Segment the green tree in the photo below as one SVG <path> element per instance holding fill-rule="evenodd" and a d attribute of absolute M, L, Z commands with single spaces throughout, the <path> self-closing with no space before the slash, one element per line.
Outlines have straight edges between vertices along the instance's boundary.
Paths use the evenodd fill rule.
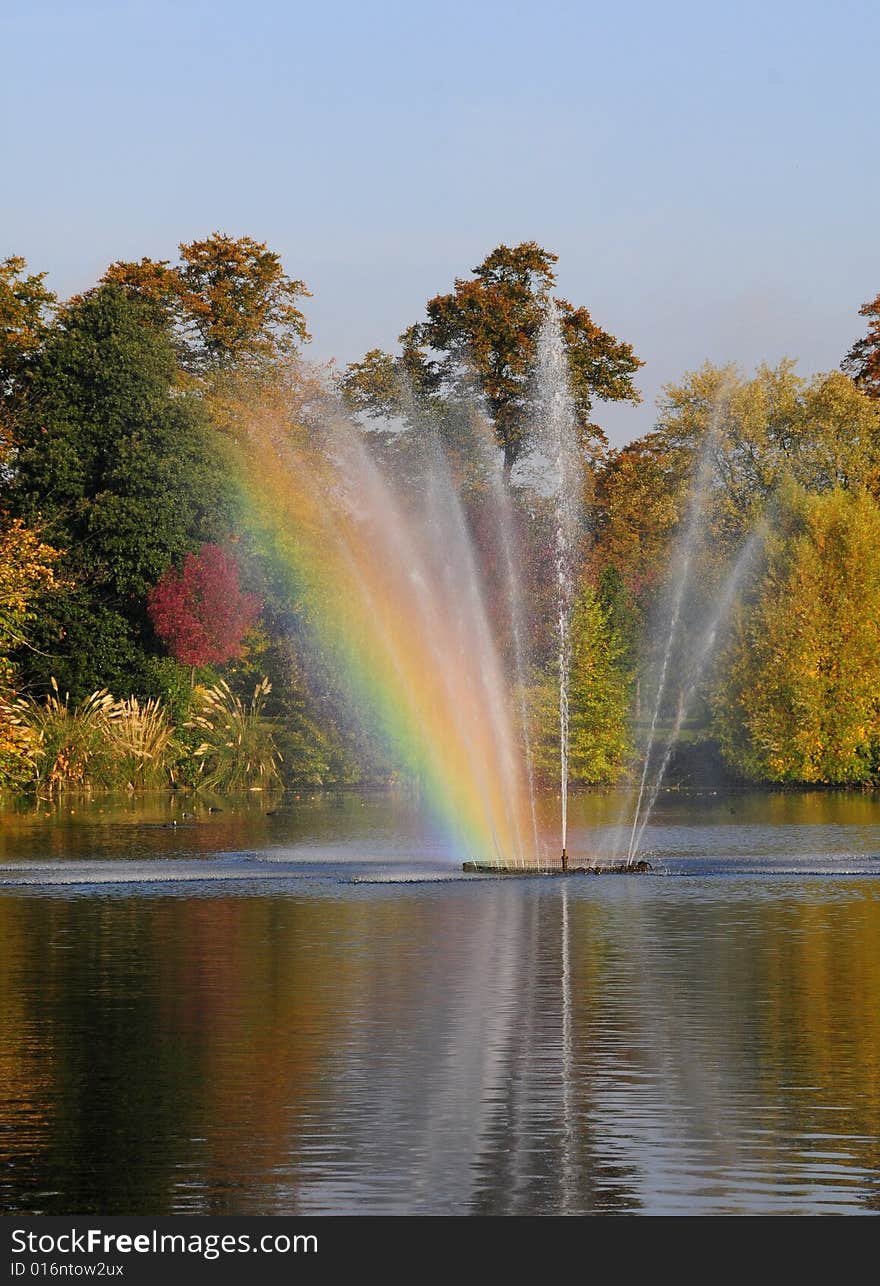
<path fill-rule="evenodd" d="M 472 279 L 456 278 L 453 291 L 428 300 L 425 320 L 412 325 L 400 337 L 402 352 L 398 359 L 377 349 L 347 368 L 341 388 L 353 410 L 379 416 L 404 415 L 407 382 L 417 396 L 443 402 L 473 392 L 475 383 L 490 413 L 508 472 L 516 461 L 532 411 L 533 383 L 537 340 L 556 278 L 553 266 L 558 258 L 531 241 L 511 248 L 500 244 L 473 271 Z M 632 379 L 641 363 L 630 346 L 596 325 L 587 309 L 556 298 L 570 365 L 572 391 L 586 442 L 605 441 L 601 429 L 590 422 L 594 400 L 640 400 Z"/>
<path fill-rule="evenodd" d="M 635 714 L 639 718 L 640 696 L 638 669 L 644 621 L 639 600 L 616 566 L 610 563 L 601 569 L 597 578 L 596 593 L 610 630 L 619 648 L 617 666 L 628 678 L 634 690 L 636 707 Z"/>
<path fill-rule="evenodd" d="M 587 783 L 606 783 L 619 779 L 631 750 L 628 714 L 631 678 L 627 663 L 627 643 L 611 622 L 609 609 L 595 590 L 588 586 L 580 592 L 573 615 L 571 632 L 572 644 L 569 699 L 570 707 L 569 771 L 571 780 Z M 535 733 L 535 762 L 540 775 L 547 781 L 558 781 L 560 769 L 558 678 L 549 675 L 532 689 L 530 694 Z"/>
<path fill-rule="evenodd" d="M 864 393 L 873 398 L 880 398 L 880 293 L 874 299 L 864 304 L 860 310 L 860 315 L 869 319 L 867 334 L 854 343 L 841 365 Z"/>
<path fill-rule="evenodd" d="M 752 601 L 739 611 L 728 651 L 719 664 L 712 726 L 728 763 L 745 777 L 774 781 L 842 783 L 867 781 L 880 770 L 880 507 L 867 491 L 837 488 L 817 496 L 788 487 L 777 536 L 770 544 L 766 565 Z"/>
<path fill-rule="evenodd" d="M 170 316 L 182 368 L 196 375 L 216 375 L 233 367 L 262 372 L 310 339 L 305 319 L 296 302 L 310 293 L 303 282 L 286 276 L 279 255 L 248 236 L 233 238 L 217 231 L 205 239 L 180 244 L 180 264 L 144 258 L 137 262 L 116 262 L 107 269 L 103 280 L 163 306 Z"/>
<path fill-rule="evenodd" d="M 58 572 L 74 586 L 52 596 L 40 614 L 38 650 L 20 654 L 22 670 L 30 681 L 45 683 L 53 672 L 75 698 L 103 684 L 122 692 L 138 687 L 146 654 L 154 649 L 144 607 L 145 594 L 171 563 L 201 543 L 225 537 L 231 520 L 231 500 L 219 445 L 200 400 L 177 389 L 174 352 L 159 306 L 113 285 L 103 285 L 64 310 L 34 364 L 28 404 L 21 417 L 18 445 L 6 485 L 10 509 L 65 552 Z"/>

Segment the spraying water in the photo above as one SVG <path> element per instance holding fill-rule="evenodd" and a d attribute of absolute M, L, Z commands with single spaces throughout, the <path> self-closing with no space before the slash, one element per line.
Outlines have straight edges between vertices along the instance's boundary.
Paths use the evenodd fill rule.
<path fill-rule="evenodd" d="M 525 759 L 534 859 L 538 861 L 542 851 L 537 815 L 534 758 L 527 701 L 527 659 L 525 638 L 526 632 L 522 588 L 518 571 L 518 544 L 510 488 L 505 482 L 502 455 L 495 441 L 491 426 L 480 408 L 475 407 L 472 421 L 478 452 L 489 479 L 490 509 L 500 550 L 504 576 L 505 596 L 511 634 L 520 730 Z"/>
<path fill-rule="evenodd" d="M 554 559 L 556 579 L 556 629 L 558 648 L 562 867 L 567 870 L 568 783 L 569 745 L 569 690 L 571 659 L 571 620 L 576 588 L 577 559 L 582 520 L 582 468 L 576 409 L 570 392 L 568 357 L 556 307 L 549 303 L 537 343 L 535 423 L 527 463 L 527 469 L 537 477 L 539 489 L 554 500 Z"/>
<path fill-rule="evenodd" d="M 251 416 L 239 473 L 240 485 L 284 574 L 323 673 L 338 681 L 346 715 L 383 740 L 399 765 L 421 783 L 429 809 L 448 832 L 456 855 L 509 866 L 538 863 L 543 857 L 535 800 L 535 774 L 527 704 L 528 668 L 526 621 L 518 569 L 521 558 L 512 499 L 491 425 L 476 396 L 463 400 L 470 431 L 464 460 L 458 457 L 463 420 L 437 426 L 436 411 L 402 388 L 405 429 L 392 425 L 376 434 L 350 422 L 330 394 L 314 397 L 308 431 L 295 433 L 271 403 Z M 568 356 L 556 307 L 550 304 L 538 338 L 532 398 L 535 410 L 518 479 L 548 502 L 553 524 L 554 622 L 558 658 L 562 862 L 567 869 L 571 627 L 582 519 L 582 466 L 576 409 L 569 388 Z M 462 503 L 475 460 L 480 472 L 480 511 L 487 529 L 475 538 Z M 502 616 L 489 611 L 487 585 L 502 586 Z M 494 581 L 486 581 L 484 556 L 496 553 Z M 510 640 L 502 651 L 493 628 Z"/>
<path fill-rule="evenodd" d="M 329 400 L 321 410 L 320 429 L 296 438 L 270 409 L 251 415 L 239 485 L 313 636 L 313 645 L 340 686 L 347 707 L 394 752 L 394 761 L 420 781 L 427 808 L 449 837 L 451 854 L 522 865 L 531 845 L 521 748 L 509 702 L 509 687 L 487 613 L 478 558 L 449 465 L 438 442 L 429 434 L 419 435 L 405 467 L 382 456 L 377 437 L 347 422 Z"/>
<path fill-rule="evenodd" d="M 685 594 L 690 582 L 693 560 L 698 546 L 704 514 L 711 486 L 713 467 L 713 455 L 718 439 L 719 417 L 717 408 L 700 452 L 692 486 L 687 519 L 682 533 L 673 548 L 672 561 L 677 570 L 673 581 L 669 603 L 668 623 L 649 729 L 642 771 L 627 851 L 627 862 L 632 863 L 635 857 L 638 836 L 642 833 L 641 820 L 652 763 L 658 724 L 666 692 L 670 662 L 678 635 Z"/>
<path fill-rule="evenodd" d="M 637 811 L 627 859 L 631 862 L 638 852 L 683 723 L 690 708 L 709 660 L 714 652 L 719 633 L 727 620 L 745 575 L 765 537 L 765 529 L 763 524 L 748 537 L 724 583 L 711 619 L 703 631 L 689 666 L 690 682 L 682 694 L 672 728 L 665 742 L 657 770 L 653 777 L 640 818 Z"/>

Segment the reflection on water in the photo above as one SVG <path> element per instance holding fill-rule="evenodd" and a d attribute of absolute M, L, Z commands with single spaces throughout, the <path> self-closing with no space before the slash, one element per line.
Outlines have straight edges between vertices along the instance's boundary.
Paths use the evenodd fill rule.
<path fill-rule="evenodd" d="M 520 1213 L 879 1210 L 880 1199 L 880 881 L 865 876 L 603 879 L 397 885 L 313 882 L 236 886 L 5 889 L 0 901 L 0 1201 L 8 1212 L 201 1213 L 357 1212 Z M 95 818 L 6 827 L 5 860 L 141 855 L 153 822 L 158 856 L 192 841 L 139 815 L 128 824 Z M 825 796 L 812 812 L 802 796 L 783 796 L 740 799 L 743 827 L 764 830 L 763 845 L 806 826 L 832 852 L 878 836 L 876 800 Z M 357 840 L 356 805 L 350 800 L 335 816 L 316 803 L 291 822 L 265 817 L 265 808 L 219 818 L 222 851 L 292 845 L 333 846 L 334 824 L 347 844 Z M 380 856 L 385 830 L 397 846 L 414 820 L 407 807 L 364 803 L 364 848 Z M 675 802 L 661 820 L 670 836 L 712 830 L 712 816 Z"/>

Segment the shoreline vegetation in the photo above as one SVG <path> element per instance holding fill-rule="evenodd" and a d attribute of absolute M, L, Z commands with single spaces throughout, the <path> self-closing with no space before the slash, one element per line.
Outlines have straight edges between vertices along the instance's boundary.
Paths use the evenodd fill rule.
<path fill-rule="evenodd" d="M 571 788 L 628 788 L 636 775 L 662 655 L 660 634 L 698 469 L 705 485 L 705 504 L 658 728 L 681 728 L 666 787 L 687 790 L 874 788 L 880 787 L 880 295 L 860 308 L 868 327 L 835 371 L 804 379 L 790 360 L 749 373 L 708 363 L 664 389 L 651 432 L 619 449 L 610 448 L 599 425 L 603 401 L 637 401 L 638 355 L 582 308 L 554 296 L 556 257 L 533 242 L 498 247 L 402 333 L 396 353 L 373 350 L 344 370 L 307 363 L 306 284 L 287 275 L 278 256 L 254 239 L 217 234 L 180 246 L 180 259 L 113 263 L 93 288 L 62 304 L 18 256 L 0 262 L 0 799 L 171 790 L 214 794 L 372 788 L 417 776 L 335 682 L 334 656 L 310 632 L 308 587 L 291 580 L 247 499 L 241 475 L 264 468 L 247 426 L 263 415 L 299 444 L 314 441 L 326 406 L 342 407 L 403 479 L 413 441 L 429 422 L 451 459 L 497 645 L 508 661 L 514 645 L 504 613 L 504 569 L 485 522 L 487 479 L 463 425 L 477 398 L 490 421 L 523 561 L 520 571 L 529 608 L 527 690 L 510 697 L 527 711 L 539 785 L 558 777 L 549 509 L 518 483 L 538 334 L 548 299 L 556 298 L 583 447 L 588 524 L 572 625 Z M 707 666 L 698 655 L 707 622 L 749 540 L 755 544 Z"/>

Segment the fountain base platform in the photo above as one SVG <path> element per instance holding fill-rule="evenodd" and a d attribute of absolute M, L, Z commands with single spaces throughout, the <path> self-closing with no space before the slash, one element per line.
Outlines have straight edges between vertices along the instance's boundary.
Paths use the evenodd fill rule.
<path fill-rule="evenodd" d="M 617 862 L 604 864 L 582 865 L 569 865 L 564 868 L 560 865 L 548 866 L 516 866 L 473 861 L 467 861 L 462 864 L 462 870 L 466 873 L 486 875 L 535 876 L 559 876 L 621 874 L 651 874 L 654 869 L 651 864 L 643 859 L 632 862 Z"/>

